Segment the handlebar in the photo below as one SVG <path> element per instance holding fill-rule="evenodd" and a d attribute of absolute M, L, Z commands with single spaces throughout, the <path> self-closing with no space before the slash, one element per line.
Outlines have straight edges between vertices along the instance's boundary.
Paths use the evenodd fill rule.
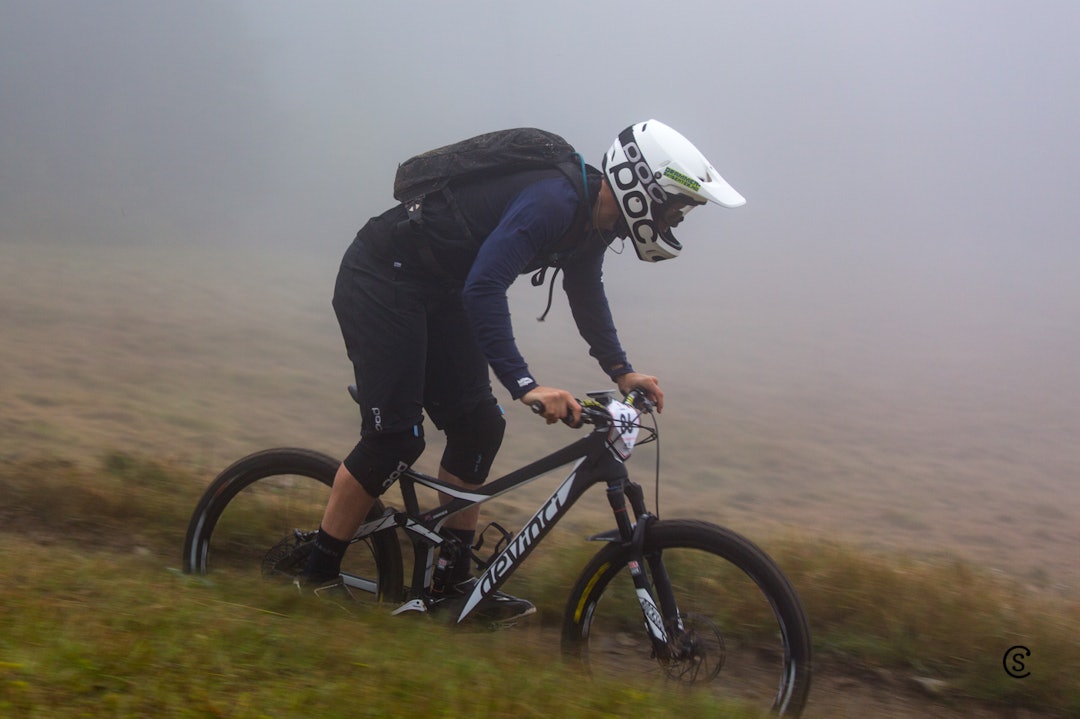
<path fill-rule="evenodd" d="M 598 400 L 612 397 L 612 392 L 605 391 L 601 392 L 589 393 L 588 400 L 574 399 L 581 408 L 581 416 L 580 423 L 575 425 L 569 417 L 563 417 L 561 421 L 571 427 L 579 427 L 585 424 L 600 426 L 607 426 L 611 418 L 606 408 L 606 404 Z M 653 401 L 649 399 L 644 389 L 640 388 L 634 388 L 620 401 L 644 414 L 651 414 L 656 405 Z M 542 414 L 545 408 L 541 401 L 537 400 L 530 405 L 534 413 Z"/>

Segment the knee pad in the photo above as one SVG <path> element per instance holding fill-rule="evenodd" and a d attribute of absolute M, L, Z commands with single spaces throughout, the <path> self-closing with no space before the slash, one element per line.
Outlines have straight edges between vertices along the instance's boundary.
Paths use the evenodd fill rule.
<path fill-rule="evenodd" d="M 466 483 L 478 485 L 485 481 L 501 444 L 505 430 L 505 422 L 502 409 L 494 398 L 490 396 L 468 411 L 445 423 L 446 445 L 441 462 L 445 469 Z"/>
<path fill-rule="evenodd" d="M 398 478 L 422 453 L 425 447 L 423 429 L 421 425 L 416 425 L 411 431 L 369 435 L 364 435 L 343 462 L 346 468 L 368 493 L 377 497 L 384 493 Z"/>

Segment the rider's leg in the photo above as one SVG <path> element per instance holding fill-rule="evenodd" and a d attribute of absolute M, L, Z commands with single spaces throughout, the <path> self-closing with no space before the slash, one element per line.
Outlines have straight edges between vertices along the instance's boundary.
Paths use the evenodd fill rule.
<path fill-rule="evenodd" d="M 447 532 L 458 540 L 460 547 L 450 551 L 444 550 L 440 552 L 440 558 L 450 562 L 451 570 L 445 581 L 450 585 L 458 584 L 472 576 L 468 550 L 474 544 L 480 513 L 480 505 L 474 505 L 448 518 L 444 526 Z M 469 485 L 440 465 L 437 478 L 463 489 L 470 489 Z M 440 492 L 438 493 L 440 505 L 453 500 L 453 496 Z M 437 591 L 442 591 L 443 587 L 436 587 Z"/>
<path fill-rule="evenodd" d="M 479 521 L 480 505 L 474 505 L 448 518 L 444 526 L 449 529 L 471 531 L 475 531 Z M 452 474 L 444 467 L 440 465 L 437 476 L 441 480 L 458 487 L 467 490 L 475 486 L 467 483 L 460 478 Z M 454 499 L 449 495 L 439 491 L 439 504 L 444 504 Z"/>
<path fill-rule="evenodd" d="M 487 397 L 468 412 L 444 424 L 447 442 L 438 476 L 449 483 L 466 490 L 474 489 L 487 479 L 493 459 L 501 444 L 505 424 L 501 409 L 490 394 L 490 388 Z M 437 607 L 445 602 L 450 611 L 460 611 L 460 606 L 454 604 L 474 591 L 477 580 L 472 578 L 469 549 L 474 542 L 479 514 L 479 504 L 447 519 L 446 532 L 458 539 L 458 548 L 440 553 L 440 564 L 445 560 L 451 562 L 451 568 L 444 582 L 437 584 L 432 588 Z M 508 622 L 535 613 L 536 609 L 531 602 L 499 591 L 490 594 L 476 607 L 474 616 L 497 622 Z M 440 493 L 440 498 L 444 503 L 451 500 L 451 495 Z"/>
<path fill-rule="evenodd" d="M 424 407 L 434 424 L 446 433 L 446 449 L 442 457 L 439 475 L 450 483 L 466 490 L 474 489 L 486 480 L 502 441 L 505 425 L 502 411 L 492 393 L 487 362 L 476 340 L 471 321 L 461 305 L 460 295 L 446 297 L 429 316 L 427 370 L 425 385 Z M 458 603 L 474 591 L 476 580 L 472 578 L 468 552 L 473 542 L 480 512 L 477 505 L 447 520 L 447 532 L 456 536 L 459 544 L 446 587 L 434 587 L 435 595 L 447 591 L 435 604 L 445 606 L 452 612 L 461 608 Z M 508 621 L 534 613 L 537 609 L 531 602 L 497 591 L 489 594 L 474 610 L 473 616 L 499 622 Z"/>
<path fill-rule="evenodd" d="M 335 287 L 333 305 L 354 371 L 361 407 L 361 439 L 337 471 L 316 544 L 304 572 L 320 579 L 338 573 L 342 557 L 352 536 L 369 512 L 375 500 L 423 450 L 422 403 L 427 325 L 424 295 L 405 280 L 397 263 L 386 260 L 373 250 L 389 237 L 393 218 L 376 218 L 364 226 L 343 258 Z"/>
<path fill-rule="evenodd" d="M 488 388 L 487 395 L 470 409 L 448 420 L 441 418 L 446 437 L 446 446 L 439 468 L 439 478 L 465 490 L 472 489 L 482 484 L 488 477 L 492 463 L 501 445 L 505 429 L 502 410 Z M 480 514 L 480 505 L 475 505 L 450 517 L 445 526 L 450 533 L 457 538 L 461 546 L 460 551 L 443 555 L 454 563 L 449 580 L 455 585 L 471 577 L 468 549 L 473 543 Z M 453 499 L 450 495 L 440 492 L 439 497 L 443 504 Z"/>
<path fill-rule="evenodd" d="M 412 431 L 364 436 L 338 469 L 313 549 L 302 573 L 305 580 L 319 582 L 338 575 L 342 559 L 349 542 L 379 496 L 397 480 L 401 472 L 408 468 L 422 453 L 425 445 L 422 428 L 418 424 Z"/>
<path fill-rule="evenodd" d="M 342 560 L 351 538 L 375 502 L 375 498 L 364 489 L 343 463 L 339 467 L 335 476 L 330 495 L 312 550 L 301 573 L 301 583 L 320 583 L 339 575 Z"/>
<path fill-rule="evenodd" d="M 446 434 L 446 448 L 440 464 L 439 478 L 466 490 L 484 483 L 501 442 L 506 425 L 501 410 L 492 393 L 488 363 L 476 339 L 473 323 L 463 305 L 460 293 L 450 293 L 432 306 L 428 316 L 424 406 L 431 421 Z M 448 518 L 445 526 L 458 540 L 467 558 L 467 547 L 473 543 L 480 512 L 478 505 Z M 469 563 L 443 553 L 440 558 L 454 559 L 453 580 L 469 577 Z M 445 503 L 451 497 L 440 492 L 440 500 Z"/>
<path fill-rule="evenodd" d="M 321 527 L 334 537 L 352 537 L 376 501 L 376 497 L 367 492 L 343 462 L 337 471 L 329 499 L 322 518 Z"/>

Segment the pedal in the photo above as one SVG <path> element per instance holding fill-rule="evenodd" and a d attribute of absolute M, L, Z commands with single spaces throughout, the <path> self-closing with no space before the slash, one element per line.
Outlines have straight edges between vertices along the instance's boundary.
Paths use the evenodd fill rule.
<path fill-rule="evenodd" d="M 391 612 L 392 617 L 409 612 L 415 612 L 426 613 L 428 609 L 425 603 L 420 599 L 413 599 L 403 604 L 399 607 Z"/>

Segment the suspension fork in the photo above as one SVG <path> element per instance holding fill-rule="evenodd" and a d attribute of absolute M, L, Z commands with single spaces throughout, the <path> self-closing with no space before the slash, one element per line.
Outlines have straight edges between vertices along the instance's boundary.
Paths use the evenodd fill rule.
<path fill-rule="evenodd" d="M 653 580 L 653 589 L 668 627 L 682 631 L 682 621 L 669 577 L 659 549 L 644 556 Z M 644 533 L 652 522 L 657 521 L 657 517 L 647 511 L 642 487 L 637 483 L 626 480 L 624 490 L 637 519 L 633 540 L 638 551 L 644 554 Z"/>
<path fill-rule="evenodd" d="M 630 558 L 627 564 L 656 657 L 664 661 L 671 657 L 668 632 L 670 628 L 680 632 L 682 627 L 670 580 L 658 551 L 645 556 L 644 551 L 645 532 L 650 523 L 657 518 L 646 511 L 642 488 L 625 477 L 608 481 L 607 497 L 614 514 L 622 542 L 630 550 Z M 627 511 L 627 498 L 634 513 L 636 522 L 631 521 Z M 647 563 L 648 573 L 642 569 Z M 652 578 L 651 587 L 649 579 L 650 574 Z"/>

